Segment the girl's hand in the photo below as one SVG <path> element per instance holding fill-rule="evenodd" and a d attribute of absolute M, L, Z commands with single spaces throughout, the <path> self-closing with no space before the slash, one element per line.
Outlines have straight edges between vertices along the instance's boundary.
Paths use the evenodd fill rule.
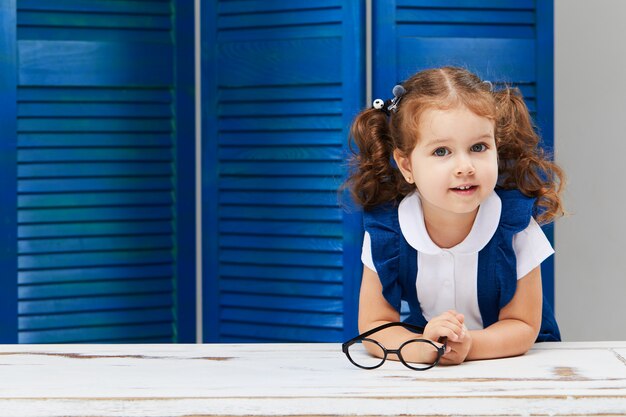
<path fill-rule="evenodd" d="M 448 337 L 448 344 L 459 341 L 463 330 L 464 316 L 453 310 L 448 310 L 448 311 L 431 319 L 427 324 L 424 330 L 423 337 L 434 342 L 438 342 L 441 337 Z"/>
<path fill-rule="evenodd" d="M 466 348 L 467 339 L 469 332 L 464 329 L 464 316 L 453 310 L 450 310 L 442 314 L 431 319 L 426 326 L 423 335 L 424 338 L 440 344 L 439 339 L 446 336 L 448 340 L 446 352 L 439 363 L 444 364 L 456 364 L 458 360 L 462 357 L 459 363 L 463 362 L 469 351 L 469 346 L 463 355 L 462 351 Z M 429 360 L 434 360 L 435 356 L 425 359 Z M 450 355 L 450 360 L 447 359 Z"/>
<path fill-rule="evenodd" d="M 447 351 L 441 359 L 439 364 L 446 365 L 457 365 L 464 362 L 471 348 L 472 340 L 470 333 L 463 324 L 462 334 L 458 341 L 454 342 L 448 339 L 447 347 Z"/>

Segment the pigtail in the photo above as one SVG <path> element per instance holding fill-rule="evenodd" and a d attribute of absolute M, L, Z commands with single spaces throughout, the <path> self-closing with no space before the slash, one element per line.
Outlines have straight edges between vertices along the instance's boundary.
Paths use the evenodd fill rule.
<path fill-rule="evenodd" d="M 497 108 L 495 133 L 498 151 L 499 165 L 499 178 L 498 185 L 505 189 L 519 189 L 523 194 L 537 198 L 535 206 L 538 224 L 546 224 L 563 215 L 564 211 L 561 199 L 561 195 L 565 180 L 564 172 L 539 145 L 540 138 L 537 134 L 527 107 L 518 88 L 506 88 L 494 93 Z"/>
<path fill-rule="evenodd" d="M 391 163 L 394 147 L 387 116 L 383 111 L 375 109 L 368 109 L 363 111 L 355 118 L 350 131 L 350 148 L 353 154 L 350 163 L 351 173 L 345 185 L 349 187 L 353 199 L 366 210 L 370 209 L 380 204 L 397 201 L 411 191 L 411 187 L 403 178 L 399 170 Z M 358 150 L 354 149 L 353 143 L 357 146 Z"/>

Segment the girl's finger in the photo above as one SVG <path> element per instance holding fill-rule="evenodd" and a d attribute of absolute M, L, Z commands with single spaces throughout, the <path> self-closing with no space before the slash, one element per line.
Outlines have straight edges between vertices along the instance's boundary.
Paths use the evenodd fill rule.
<path fill-rule="evenodd" d="M 461 325 L 457 325 L 453 323 L 448 322 L 444 322 L 438 327 L 449 329 L 454 335 L 454 337 L 447 336 L 451 339 L 451 340 L 456 341 L 460 339 L 462 332 L 463 329 Z"/>
<path fill-rule="evenodd" d="M 459 325 L 462 325 L 464 321 L 464 315 L 459 313 L 452 314 L 450 313 L 445 313 L 441 316 L 440 316 L 442 320 L 451 322 L 455 323 Z"/>
<path fill-rule="evenodd" d="M 441 358 L 439 362 L 439 364 L 444 365 L 454 365 L 458 364 L 458 360 L 459 358 L 455 351 L 451 351 L 448 353 L 444 354 Z"/>
<path fill-rule="evenodd" d="M 448 311 L 440 315 L 448 319 L 456 319 L 457 312 L 453 310 L 448 310 Z"/>
<path fill-rule="evenodd" d="M 445 319 L 434 320 L 434 319 L 429 322 L 429 325 L 433 328 L 444 327 L 448 327 L 454 329 L 459 335 L 463 324 L 459 322 L 454 318 L 443 318 Z"/>
<path fill-rule="evenodd" d="M 458 336 L 452 329 L 445 327 L 440 327 L 436 329 L 435 328 L 436 339 L 438 339 L 443 336 L 447 337 L 449 340 L 456 341 L 458 340 Z"/>

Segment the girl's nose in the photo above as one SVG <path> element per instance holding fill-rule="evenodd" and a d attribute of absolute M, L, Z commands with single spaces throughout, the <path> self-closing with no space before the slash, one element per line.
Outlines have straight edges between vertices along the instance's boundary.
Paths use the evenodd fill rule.
<path fill-rule="evenodd" d="M 470 158 L 462 158 L 459 162 L 459 163 L 456 170 L 456 174 L 457 176 L 464 175 L 473 175 L 475 170 L 475 169 Z"/>

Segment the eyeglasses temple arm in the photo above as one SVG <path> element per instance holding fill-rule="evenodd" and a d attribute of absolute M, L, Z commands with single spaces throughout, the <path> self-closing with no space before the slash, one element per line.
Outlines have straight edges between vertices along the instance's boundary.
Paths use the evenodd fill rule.
<path fill-rule="evenodd" d="M 411 325 L 411 324 L 400 322 L 390 322 L 377 327 L 355 337 L 355 338 L 351 339 L 343 344 L 342 347 L 344 350 L 353 343 L 358 340 L 366 337 L 379 331 L 392 327 L 397 326 L 401 326 L 410 330 L 414 330 L 418 332 L 423 333 L 424 329 L 423 327 Z"/>

